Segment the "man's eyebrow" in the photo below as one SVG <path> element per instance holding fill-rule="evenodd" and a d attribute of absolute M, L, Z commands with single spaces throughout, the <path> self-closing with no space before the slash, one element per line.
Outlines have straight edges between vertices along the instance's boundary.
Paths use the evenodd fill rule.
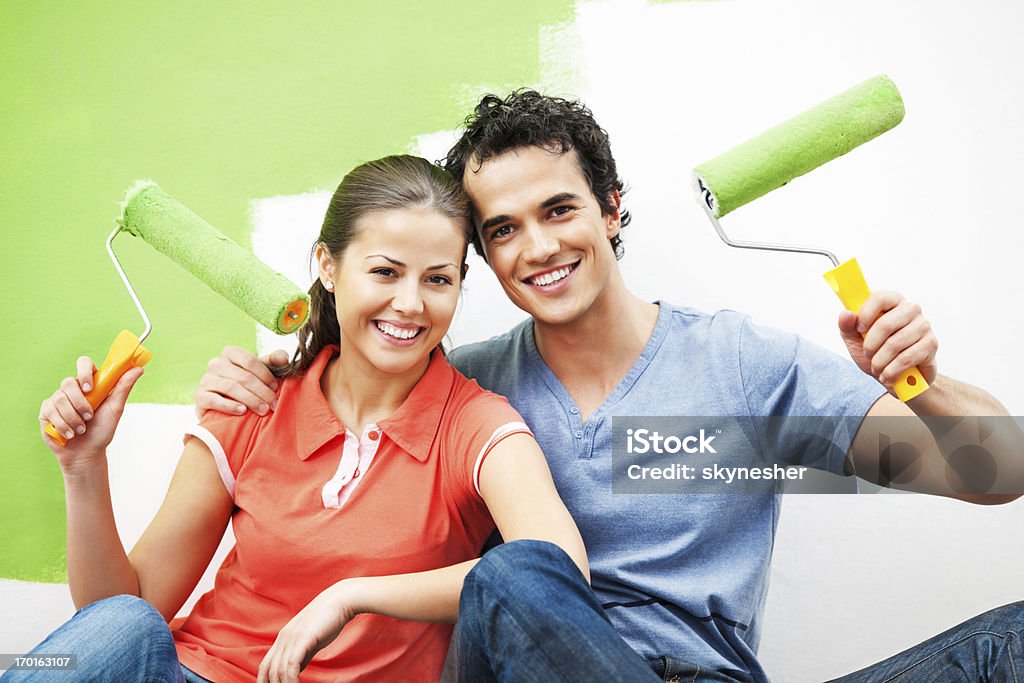
<path fill-rule="evenodd" d="M 580 201 L 581 197 L 575 193 L 567 192 L 563 192 L 552 196 L 541 203 L 539 207 L 545 209 L 566 201 Z M 481 232 L 485 232 L 492 227 L 511 220 L 511 215 L 503 214 L 488 219 L 481 224 L 479 228 Z"/>
<path fill-rule="evenodd" d="M 406 264 L 402 262 L 382 254 L 370 254 L 363 260 L 377 257 L 382 258 L 394 265 L 400 267 L 406 267 Z M 449 267 L 456 268 L 456 264 L 450 262 L 441 264 L 430 266 L 425 269 L 429 271 L 440 270 Z"/>
<path fill-rule="evenodd" d="M 485 232 L 489 229 L 499 224 L 509 221 L 512 218 L 506 214 L 502 214 L 488 219 L 481 224 L 480 229 L 481 232 Z"/>
<path fill-rule="evenodd" d="M 563 192 L 553 196 L 546 200 L 541 204 L 541 208 L 549 208 L 557 204 L 570 200 L 577 201 L 581 200 L 580 196 L 574 193 L 567 192 Z"/>

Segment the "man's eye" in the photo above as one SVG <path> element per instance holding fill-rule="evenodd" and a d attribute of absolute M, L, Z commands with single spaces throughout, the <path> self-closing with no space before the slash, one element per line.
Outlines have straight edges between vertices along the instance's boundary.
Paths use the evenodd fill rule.
<path fill-rule="evenodd" d="M 498 239 L 506 236 L 510 234 L 513 228 L 509 225 L 504 225 L 497 228 L 491 233 L 491 239 Z"/>
<path fill-rule="evenodd" d="M 562 206 L 557 206 L 552 209 L 552 214 L 556 216 L 561 216 L 566 214 L 572 211 L 574 207 L 564 205 Z"/>

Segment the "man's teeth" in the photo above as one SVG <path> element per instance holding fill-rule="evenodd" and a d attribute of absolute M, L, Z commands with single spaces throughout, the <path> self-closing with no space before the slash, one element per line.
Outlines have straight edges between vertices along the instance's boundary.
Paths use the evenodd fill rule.
<path fill-rule="evenodd" d="M 531 279 L 532 284 L 544 286 L 560 280 L 567 276 L 572 270 L 572 266 L 567 266 L 555 271 L 547 273 L 538 277 Z"/>
<path fill-rule="evenodd" d="M 419 334 L 421 328 L 409 329 L 400 329 L 388 323 L 379 321 L 375 323 L 379 330 L 388 335 L 400 339 L 410 339 Z"/>

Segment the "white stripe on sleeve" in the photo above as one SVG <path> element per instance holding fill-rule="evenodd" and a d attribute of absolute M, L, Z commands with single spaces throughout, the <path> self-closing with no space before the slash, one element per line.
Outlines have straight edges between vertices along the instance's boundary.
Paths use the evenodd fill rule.
<path fill-rule="evenodd" d="M 474 486 L 477 493 L 482 497 L 479 485 L 479 476 L 481 467 L 485 458 L 492 448 L 505 438 L 513 434 L 520 433 L 533 434 L 527 425 L 521 422 L 511 422 L 497 428 L 485 444 L 478 455 L 474 466 L 473 477 Z"/>
<path fill-rule="evenodd" d="M 234 500 L 235 479 L 229 465 L 225 451 L 214 435 L 207 429 L 198 424 L 186 429 L 186 436 L 193 436 L 197 438 L 205 444 L 213 454 L 220 476 L 224 485 L 232 500 Z"/>

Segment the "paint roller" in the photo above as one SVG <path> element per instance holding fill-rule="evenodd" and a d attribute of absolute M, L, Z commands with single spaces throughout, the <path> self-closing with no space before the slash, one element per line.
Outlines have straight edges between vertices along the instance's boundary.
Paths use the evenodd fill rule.
<path fill-rule="evenodd" d="M 276 272 L 166 193 L 153 181 L 137 181 L 126 192 L 117 224 L 106 240 L 107 252 L 145 323 L 145 329 L 138 337 L 125 329 L 115 339 L 102 365 L 93 375 L 93 389 L 84 395 L 94 410 L 105 398 L 123 374 L 133 367 L 143 367 L 153 355 L 141 345 L 152 330 L 152 324 L 113 250 L 113 240 L 123 232 L 141 238 L 157 250 L 173 260 L 270 330 L 282 335 L 296 332 L 308 318 L 310 297 L 284 276 Z M 66 445 L 66 440 L 51 423 L 44 430 L 57 444 Z"/>
<path fill-rule="evenodd" d="M 848 310 L 857 314 L 871 292 L 855 258 L 841 264 L 831 252 L 818 248 L 735 241 L 730 239 L 718 221 L 728 213 L 774 190 L 891 129 L 901 122 L 905 113 L 903 101 L 895 84 L 887 76 L 881 75 L 864 82 L 694 168 L 695 187 L 699 200 L 720 238 L 731 247 L 818 254 L 828 257 L 834 268 L 823 275 Z M 929 386 L 915 366 L 901 374 L 893 384 L 899 400 L 906 401 L 926 390 Z"/>

